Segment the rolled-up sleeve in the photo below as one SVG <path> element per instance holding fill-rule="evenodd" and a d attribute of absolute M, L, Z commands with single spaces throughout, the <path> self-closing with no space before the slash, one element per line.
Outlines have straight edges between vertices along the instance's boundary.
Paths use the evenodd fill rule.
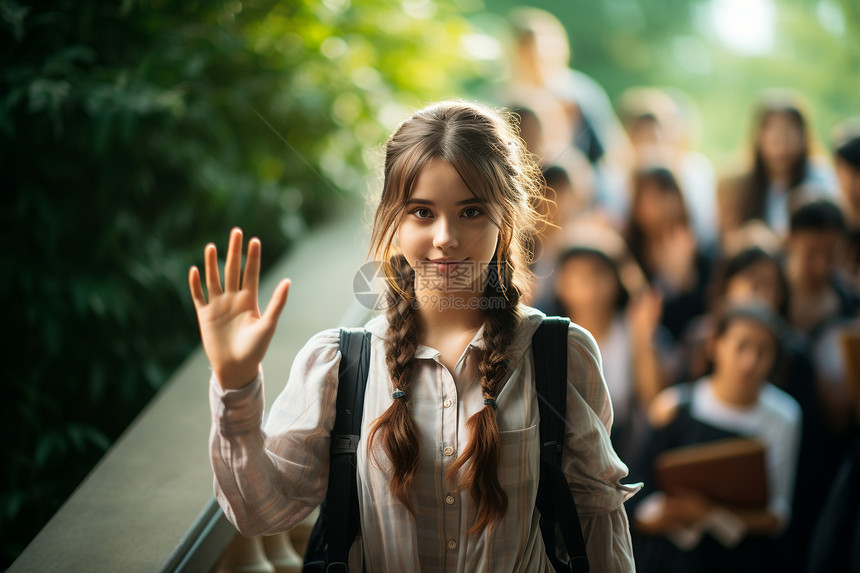
<path fill-rule="evenodd" d="M 264 428 L 263 423 L 264 402 L 262 372 L 248 386 L 235 390 L 223 390 L 213 374 L 209 387 L 212 424 L 210 435 L 210 458 L 214 474 L 215 495 L 226 516 L 246 536 L 275 533 L 291 528 L 307 516 L 324 498 L 328 481 L 330 433 L 334 423 L 340 357 L 337 329 L 330 329 L 313 336 L 296 356 L 285 388 L 274 402 Z"/>
<path fill-rule="evenodd" d="M 640 484 L 631 485 L 621 484 L 620 480 L 627 476 L 628 470 L 613 449 L 609 436 L 613 419 L 612 406 L 603 374 L 599 350 L 592 336 L 578 325 L 571 324 L 568 339 L 568 384 L 565 447 L 563 455 L 563 467 L 577 506 L 592 572 L 629 572 L 635 570 L 627 516 L 622 504 L 641 488 Z"/>

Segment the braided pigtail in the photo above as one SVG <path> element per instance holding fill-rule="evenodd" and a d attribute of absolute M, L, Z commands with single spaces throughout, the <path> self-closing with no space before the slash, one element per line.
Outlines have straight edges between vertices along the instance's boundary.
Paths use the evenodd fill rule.
<path fill-rule="evenodd" d="M 507 496 L 498 479 L 498 468 L 501 455 L 501 436 L 496 414 L 496 398 L 507 377 L 510 347 L 518 319 L 517 309 L 520 293 L 514 288 L 508 288 L 511 284 L 510 265 L 502 265 L 506 272 L 499 273 L 499 265 L 494 261 L 490 266 L 485 295 L 490 302 L 484 326 L 484 339 L 486 347 L 481 354 L 478 367 L 484 398 L 484 406 L 467 420 L 467 427 L 470 431 L 471 438 L 466 448 L 458 458 L 447 470 L 448 480 L 456 481 L 460 470 L 465 466 L 465 471 L 460 482 L 463 488 L 469 490 L 477 506 L 476 522 L 468 532 L 474 533 L 503 518 L 507 508 Z"/>
<path fill-rule="evenodd" d="M 374 423 L 369 435 L 369 449 L 378 465 L 374 444 L 378 439 L 392 466 L 390 485 L 393 494 L 413 512 L 410 494 L 410 487 L 419 463 L 419 449 L 416 429 L 407 407 L 408 391 L 415 363 L 415 351 L 418 344 L 419 330 L 418 314 L 414 307 L 414 272 L 401 254 L 390 259 L 388 276 L 393 285 L 389 284 L 387 317 L 389 322 L 389 335 L 385 343 L 386 362 L 395 391 L 395 397 L 391 405 Z"/>

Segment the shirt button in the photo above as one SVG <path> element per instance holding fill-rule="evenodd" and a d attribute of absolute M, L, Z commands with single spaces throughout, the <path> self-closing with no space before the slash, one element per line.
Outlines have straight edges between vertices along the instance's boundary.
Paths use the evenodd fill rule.
<path fill-rule="evenodd" d="M 453 455 L 454 451 L 453 447 L 449 446 L 448 446 L 444 448 L 443 452 L 445 456 L 449 456 Z"/>
<path fill-rule="evenodd" d="M 448 408 L 452 406 L 453 402 L 451 399 L 446 399 L 443 404 L 445 408 Z"/>
<path fill-rule="evenodd" d="M 458 544 L 457 545 L 457 541 L 453 540 L 449 540 L 447 544 L 448 548 L 452 550 L 456 549 Z"/>
<path fill-rule="evenodd" d="M 450 505 L 454 504 L 455 503 L 455 499 L 452 495 L 448 495 L 445 499 L 446 503 Z"/>

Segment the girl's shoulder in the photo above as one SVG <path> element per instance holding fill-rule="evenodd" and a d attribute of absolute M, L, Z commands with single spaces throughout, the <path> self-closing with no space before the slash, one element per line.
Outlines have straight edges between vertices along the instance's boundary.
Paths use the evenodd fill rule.
<path fill-rule="evenodd" d="M 799 424 L 802 418 L 802 411 L 800 406 L 796 399 L 770 382 L 766 382 L 762 388 L 759 399 L 761 405 L 769 415 L 771 417 L 778 420 L 789 427 L 793 427 Z"/>
<path fill-rule="evenodd" d="M 595 339 L 589 331 L 572 321 L 571 320 L 567 334 L 569 367 L 571 359 L 576 360 L 580 358 L 589 363 L 593 363 L 602 369 L 600 350 Z M 532 338 L 542 322 L 548 315 L 538 309 L 521 304 L 521 314 L 522 318 L 518 325 L 514 338 L 514 346 L 524 349 L 530 345 Z"/>
<path fill-rule="evenodd" d="M 340 328 L 330 328 L 318 332 L 309 338 L 302 348 L 298 352 L 294 360 L 291 374 L 298 374 L 297 370 L 301 370 L 305 373 L 311 370 L 322 368 L 331 369 L 339 366 Z"/>
<path fill-rule="evenodd" d="M 701 380 L 694 382 L 686 382 L 673 385 L 665 388 L 655 396 L 648 408 L 648 417 L 650 425 L 655 428 L 662 428 L 667 426 L 675 420 L 680 409 L 691 401 L 694 388 L 696 384 L 702 384 Z"/>

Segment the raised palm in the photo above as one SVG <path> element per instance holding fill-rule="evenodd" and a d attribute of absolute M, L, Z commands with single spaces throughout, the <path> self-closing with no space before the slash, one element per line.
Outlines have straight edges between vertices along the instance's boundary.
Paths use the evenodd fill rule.
<path fill-rule="evenodd" d="M 223 388 L 229 389 L 241 388 L 254 379 L 276 328 L 278 319 L 286 303 L 290 282 L 287 278 L 278 283 L 264 314 L 260 314 L 258 298 L 261 244 L 255 237 L 249 241 L 245 271 L 241 278 L 242 238 L 242 229 L 234 228 L 230 235 L 222 288 L 218 267 L 216 246 L 210 243 L 204 249 L 205 275 L 209 298 L 208 303 L 203 291 L 198 267 L 192 267 L 189 272 L 189 286 L 197 315 L 204 349 L 216 377 Z"/>

